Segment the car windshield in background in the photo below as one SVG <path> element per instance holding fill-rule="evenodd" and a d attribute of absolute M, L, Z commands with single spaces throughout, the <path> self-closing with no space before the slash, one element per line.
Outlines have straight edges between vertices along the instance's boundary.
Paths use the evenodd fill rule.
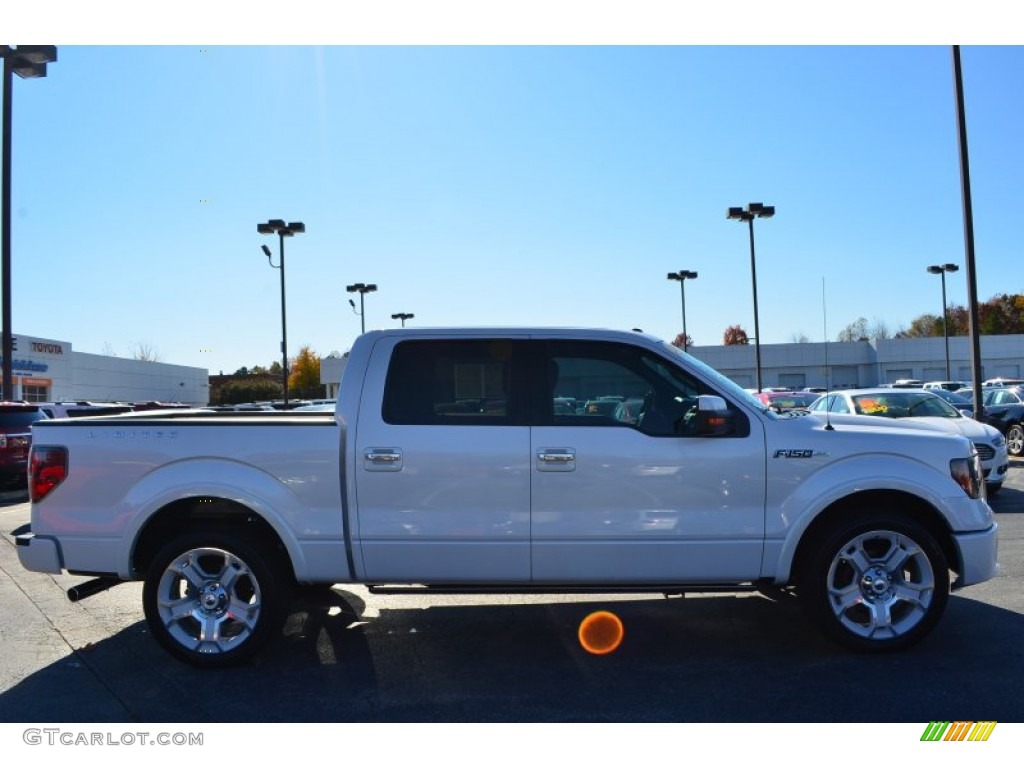
<path fill-rule="evenodd" d="M 772 407 L 779 410 L 786 410 L 803 409 L 807 408 L 818 399 L 818 395 L 814 393 L 788 393 L 790 394 L 776 395 L 770 394 L 768 398 Z"/>
<path fill-rule="evenodd" d="M 852 396 L 855 412 L 864 415 L 882 416 L 890 418 L 931 417 L 964 418 L 962 414 L 939 397 L 929 392 L 895 392 L 891 393 L 872 393 Z"/>

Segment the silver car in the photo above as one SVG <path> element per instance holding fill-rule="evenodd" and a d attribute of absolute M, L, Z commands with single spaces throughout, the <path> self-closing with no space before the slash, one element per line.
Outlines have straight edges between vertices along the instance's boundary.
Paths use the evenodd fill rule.
<path fill-rule="evenodd" d="M 994 495 L 1002 487 L 1009 464 L 1005 437 L 997 429 L 968 417 L 930 390 L 877 388 L 834 391 L 822 396 L 809 407 L 812 413 L 848 414 L 901 419 L 967 437 L 976 446 L 982 466 L 989 495 Z"/>

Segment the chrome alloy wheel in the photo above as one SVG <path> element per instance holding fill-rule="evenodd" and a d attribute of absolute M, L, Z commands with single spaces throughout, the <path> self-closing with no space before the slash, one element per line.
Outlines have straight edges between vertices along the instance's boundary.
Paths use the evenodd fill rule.
<path fill-rule="evenodd" d="M 1017 457 L 1021 456 L 1024 451 L 1024 426 L 1018 424 L 1014 424 L 1007 430 L 1006 434 L 1007 450 L 1010 455 Z"/>
<path fill-rule="evenodd" d="M 250 567 L 239 557 L 225 550 L 211 547 L 200 547 L 186 551 L 169 562 L 162 574 L 157 587 L 156 606 L 159 618 L 170 637 L 184 649 L 204 655 L 221 654 L 232 650 L 243 644 L 256 629 L 263 608 L 260 586 Z"/>
<path fill-rule="evenodd" d="M 910 632 L 924 620 L 935 597 L 936 581 L 931 561 L 919 544 L 905 534 L 888 530 L 873 530 L 857 535 L 839 548 L 832 561 L 827 574 L 827 591 L 829 604 L 835 617 L 846 630 L 864 639 L 877 640 L 902 637 Z"/>

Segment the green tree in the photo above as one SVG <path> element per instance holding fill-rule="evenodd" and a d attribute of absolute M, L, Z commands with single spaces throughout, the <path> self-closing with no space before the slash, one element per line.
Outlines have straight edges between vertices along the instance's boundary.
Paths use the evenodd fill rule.
<path fill-rule="evenodd" d="M 219 388 L 219 404 L 233 404 L 278 399 L 283 396 L 283 389 L 280 383 L 264 378 L 253 378 L 229 381 Z"/>

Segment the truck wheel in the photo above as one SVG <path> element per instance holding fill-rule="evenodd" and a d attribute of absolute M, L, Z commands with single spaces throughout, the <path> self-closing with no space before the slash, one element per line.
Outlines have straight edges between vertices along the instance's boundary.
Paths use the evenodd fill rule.
<path fill-rule="evenodd" d="M 896 515 L 880 515 L 871 519 L 835 526 L 814 542 L 799 575 L 798 588 L 805 610 L 827 637 L 854 650 L 865 651 L 891 651 L 906 648 L 921 640 L 939 621 L 948 600 L 949 576 L 947 561 L 935 538 L 919 524 Z"/>
<path fill-rule="evenodd" d="M 1012 424 L 1007 430 L 1005 437 L 1006 439 L 1008 453 L 1013 456 L 1018 457 L 1024 454 L 1024 427 L 1020 424 Z"/>
<path fill-rule="evenodd" d="M 252 657 L 282 624 L 289 583 L 280 564 L 247 539 L 234 533 L 217 531 L 209 533 L 194 532 L 182 535 L 163 548 L 153 560 L 143 587 L 143 608 L 150 630 L 159 643 L 175 657 L 197 666 L 218 667 L 239 663 Z"/>

